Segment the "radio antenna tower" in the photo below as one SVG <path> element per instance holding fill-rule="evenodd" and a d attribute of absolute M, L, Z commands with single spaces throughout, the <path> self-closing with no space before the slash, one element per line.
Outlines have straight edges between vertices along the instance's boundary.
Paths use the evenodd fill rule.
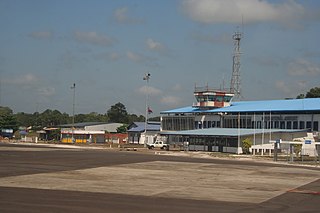
<path fill-rule="evenodd" d="M 238 31 L 236 32 L 235 32 L 233 36 L 234 44 L 233 60 L 232 75 L 230 87 L 230 92 L 233 93 L 234 93 L 234 99 L 239 100 L 241 96 L 241 91 L 240 72 L 240 54 L 241 56 L 240 47 L 240 42 L 242 37 L 242 33 Z"/>

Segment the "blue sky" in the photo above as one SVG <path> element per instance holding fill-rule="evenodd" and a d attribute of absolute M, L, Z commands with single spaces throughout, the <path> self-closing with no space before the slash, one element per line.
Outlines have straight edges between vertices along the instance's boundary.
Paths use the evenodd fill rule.
<path fill-rule="evenodd" d="M 76 113 L 105 112 L 118 101 L 125 105 L 129 113 L 144 114 L 145 106 L 146 82 L 142 79 L 148 71 L 151 75 L 149 83 L 149 102 L 155 117 L 161 111 L 191 105 L 195 100 L 193 96 L 194 85 L 207 85 L 218 88 L 224 83 L 229 86 L 232 70 L 233 33 L 238 29 L 242 30 L 241 24 L 243 19 L 243 37 L 241 45 L 241 84 L 242 100 L 257 100 L 295 98 L 299 93 L 306 93 L 311 87 L 320 86 L 320 52 L 319 47 L 320 23 L 320 1 L 316 0 L 272 0 L 116 0 L 67 0 L 0 0 L 0 105 L 9 107 L 16 112 L 41 112 L 47 109 L 53 109 L 72 114 L 72 103 L 73 91 L 70 87 L 76 83 Z"/>

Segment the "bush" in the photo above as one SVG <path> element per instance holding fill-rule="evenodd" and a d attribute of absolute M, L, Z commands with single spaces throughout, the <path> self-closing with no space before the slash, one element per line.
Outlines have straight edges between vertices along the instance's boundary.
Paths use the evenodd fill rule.
<path fill-rule="evenodd" d="M 252 145 L 252 141 L 248 138 L 247 138 L 243 140 L 241 144 L 242 150 L 244 154 L 249 154 L 250 152 L 249 148 L 250 149 Z"/>

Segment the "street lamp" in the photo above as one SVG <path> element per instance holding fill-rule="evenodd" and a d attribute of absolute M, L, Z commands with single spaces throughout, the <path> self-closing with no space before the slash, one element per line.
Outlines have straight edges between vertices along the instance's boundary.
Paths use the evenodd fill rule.
<path fill-rule="evenodd" d="M 147 131 L 148 115 L 148 105 L 149 93 L 148 86 L 149 80 L 151 76 L 151 74 L 150 73 L 146 73 L 144 77 L 143 76 L 143 80 L 147 81 L 146 82 L 146 88 L 145 86 L 146 91 L 145 108 L 145 127 L 144 134 L 145 136 L 144 141 L 144 145 L 146 148 L 147 140 Z"/>
<path fill-rule="evenodd" d="M 75 114 L 75 93 L 76 85 L 75 82 L 71 88 L 72 90 L 73 88 L 73 105 L 72 116 L 73 114 L 72 119 L 72 143 L 75 143 L 74 134 L 74 130 Z"/>

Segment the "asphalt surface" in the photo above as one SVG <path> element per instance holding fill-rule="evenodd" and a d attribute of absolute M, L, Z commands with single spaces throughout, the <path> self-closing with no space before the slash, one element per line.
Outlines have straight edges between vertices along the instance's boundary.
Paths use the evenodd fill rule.
<path fill-rule="evenodd" d="M 320 169 L 316 167 L 306 167 L 236 160 L 181 157 L 165 155 L 161 152 L 147 151 L 142 153 L 131 151 L 116 151 L 101 149 L 69 149 L 58 147 L 47 147 L 43 146 L 0 143 L 0 212 L 169 212 L 294 212 L 318 212 L 320 208 Z"/>

